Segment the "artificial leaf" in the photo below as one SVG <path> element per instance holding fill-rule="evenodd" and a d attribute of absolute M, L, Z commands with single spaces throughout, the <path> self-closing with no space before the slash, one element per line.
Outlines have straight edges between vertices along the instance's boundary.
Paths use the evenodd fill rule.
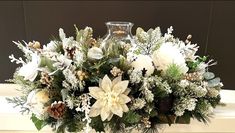
<path fill-rule="evenodd" d="M 35 114 L 32 114 L 31 119 L 38 131 L 41 130 L 45 125 L 46 127 L 47 122 L 46 122 L 43 120 L 38 119 Z"/>

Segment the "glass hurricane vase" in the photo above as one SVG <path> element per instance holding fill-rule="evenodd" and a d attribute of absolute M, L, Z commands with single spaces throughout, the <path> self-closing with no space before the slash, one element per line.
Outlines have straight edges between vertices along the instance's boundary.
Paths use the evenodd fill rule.
<path fill-rule="evenodd" d="M 107 29 L 107 33 L 106 34 L 103 38 L 103 42 L 101 44 L 101 48 L 105 51 L 111 51 L 115 52 L 115 49 L 120 48 L 120 47 L 125 49 L 126 51 L 129 48 L 133 47 L 134 43 L 134 40 L 132 35 L 131 30 L 133 26 L 133 23 L 129 22 L 111 21 L 110 22 L 106 22 Z"/>

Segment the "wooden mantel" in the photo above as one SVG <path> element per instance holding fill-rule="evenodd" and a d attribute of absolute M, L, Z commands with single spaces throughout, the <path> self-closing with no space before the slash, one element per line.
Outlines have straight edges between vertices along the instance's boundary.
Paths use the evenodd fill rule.
<path fill-rule="evenodd" d="M 222 102 L 226 104 L 226 106 L 224 107 L 219 107 L 215 109 L 215 113 L 214 117 L 208 125 L 203 124 L 205 123 L 196 122 L 198 121 L 192 119 L 191 124 L 187 125 L 181 124 L 176 124 L 169 127 L 168 125 L 163 125 L 162 130 L 161 132 L 168 133 L 203 133 L 207 132 L 220 133 L 235 133 L 235 91 L 227 90 L 222 90 L 221 92 Z M 20 86 L 13 84 L 0 84 L 0 118 L 0 133 L 37 133 L 37 131 L 30 119 L 28 115 L 24 115 L 24 116 L 19 113 L 19 109 L 15 108 L 12 108 L 12 105 L 8 104 L 5 98 L 19 95 L 21 94 L 15 90 Z M 45 127 L 41 132 L 43 133 L 47 133 L 52 132 L 50 128 L 49 127 Z"/>

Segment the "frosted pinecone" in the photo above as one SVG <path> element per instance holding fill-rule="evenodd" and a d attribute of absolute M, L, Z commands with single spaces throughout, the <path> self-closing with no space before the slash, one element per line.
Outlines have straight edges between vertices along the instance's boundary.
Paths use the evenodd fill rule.
<path fill-rule="evenodd" d="M 58 119 L 62 118 L 65 112 L 66 108 L 65 104 L 61 101 L 57 102 L 55 100 L 55 102 L 51 104 L 52 105 L 48 107 L 47 111 L 50 116 L 56 119 Z"/>
<path fill-rule="evenodd" d="M 138 98 L 134 100 L 133 103 L 132 108 L 133 110 L 140 109 L 141 109 L 145 106 L 146 102 L 144 99 Z"/>
<path fill-rule="evenodd" d="M 138 71 L 133 71 L 132 70 L 128 71 L 128 72 L 131 84 L 132 83 L 140 83 L 141 80 L 143 76 L 142 77 L 142 72 Z"/>
<path fill-rule="evenodd" d="M 119 76 L 121 76 L 123 73 L 123 71 L 115 66 L 115 67 L 112 68 L 112 70 L 110 70 L 110 72 L 114 77 Z"/>
<path fill-rule="evenodd" d="M 176 117 L 177 116 L 181 116 L 183 115 L 185 110 L 191 111 L 195 109 L 196 105 L 196 103 L 197 99 L 188 97 L 183 98 L 180 99 L 176 102 L 175 103 L 174 108 Z"/>
<path fill-rule="evenodd" d="M 219 90 L 218 90 L 214 88 L 209 88 L 208 91 L 207 95 L 210 97 L 217 97 L 219 94 Z"/>

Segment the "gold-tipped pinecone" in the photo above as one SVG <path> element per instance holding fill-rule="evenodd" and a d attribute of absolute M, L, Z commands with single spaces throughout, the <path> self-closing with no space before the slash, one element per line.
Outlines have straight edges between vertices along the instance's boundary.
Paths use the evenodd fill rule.
<path fill-rule="evenodd" d="M 150 128 L 151 126 L 151 122 L 150 122 L 148 117 L 143 117 L 141 121 L 145 127 L 146 128 Z"/>
<path fill-rule="evenodd" d="M 59 102 L 55 102 L 51 104 L 52 105 L 48 107 L 47 111 L 50 116 L 56 119 L 58 119 L 62 118 L 66 110 L 66 107 L 64 103 L 60 101 Z"/>
<path fill-rule="evenodd" d="M 48 86 L 49 88 L 51 86 L 53 79 L 53 78 L 48 75 L 48 73 L 43 72 L 42 71 L 41 76 L 40 82 L 43 84 Z"/>
<path fill-rule="evenodd" d="M 97 42 L 94 38 L 92 38 L 90 39 L 91 45 L 92 46 L 99 47 L 98 43 Z"/>
<path fill-rule="evenodd" d="M 110 70 L 110 72 L 114 77 L 119 76 L 121 76 L 123 73 L 123 71 L 115 66 L 115 67 L 112 68 L 112 70 Z"/>
<path fill-rule="evenodd" d="M 191 81 L 198 81 L 202 80 L 203 77 L 200 73 L 196 72 L 192 72 L 194 73 L 189 73 L 185 74 L 185 79 Z"/>

